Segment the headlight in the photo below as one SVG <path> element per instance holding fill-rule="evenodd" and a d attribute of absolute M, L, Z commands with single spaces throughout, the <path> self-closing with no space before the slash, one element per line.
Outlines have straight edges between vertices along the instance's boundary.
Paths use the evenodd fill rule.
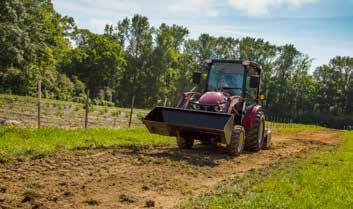
<path fill-rule="evenodd" d="M 225 104 L 220 104 L 222 105 L 215 106 L 214 109 L 216 112 L 223 112 L 225 107 Z"/>

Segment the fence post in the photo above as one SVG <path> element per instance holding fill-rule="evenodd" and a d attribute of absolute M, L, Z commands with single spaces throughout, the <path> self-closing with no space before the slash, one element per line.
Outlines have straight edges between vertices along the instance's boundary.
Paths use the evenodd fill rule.
<path fill-rule="evenodd" d="M 134 105 L 135 99 L 135 95 L 133 95 L 131 104 L 131 108 L 129 122 L 129 128 L 131 128 L 132 120 Z"/>
<path fill-rule="evenodd" d="M 168 100 L 166 96 L 164 102 L 163 106 L 166 107 L 167 103 L 167 99 Z"/>
<path fill-rule="evenodd" d="M 90 92 L 89 89 L 87 89 L 86 94 L 85 109 L 85 129 L 89 128 L 88 127 L 88 121 L 89 105 L 89 96 Z"/>
<path fill-rule="evenodd" d="M 42 98 L 41 91 L 41 80 L 38 80 L 37 85 L 37 93 L 38 99 L 37 120 L 37 127 L 40 128 L 41 128 L 41 96 Z"/>

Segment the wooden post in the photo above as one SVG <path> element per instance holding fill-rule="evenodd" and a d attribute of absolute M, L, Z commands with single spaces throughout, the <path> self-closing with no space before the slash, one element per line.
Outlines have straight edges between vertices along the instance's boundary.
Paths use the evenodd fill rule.
<path fill-rule="evenodd" d="M 135 95 L 132 97 L 131 108 L 129 122 L 129 128 L 131 128 L 132 120 L 134 105 L 135 99 Z"/>
<path fill-rule="evenodd" d="M 41 80 L 38 80 L 37 85 L 37 94 L 38 98 L 37 115 L 37 127 L 40 128 L 41 128 L 41 96 L 42 98 L 41 91 Z"/>
<path fill-rule="evenodd" d="M 88 126 L 88 121 L 89 105 L 89 96 L 90 92 L 89 89 L 87 89 L 86 94 L 85 109 L 85 127 L 87 130 Z"/>
<path fill-rule="evenodd" d="M 164 101 L 164 102 L 163 106 L 166 107 L 167 103 L 167 96 Z"/>

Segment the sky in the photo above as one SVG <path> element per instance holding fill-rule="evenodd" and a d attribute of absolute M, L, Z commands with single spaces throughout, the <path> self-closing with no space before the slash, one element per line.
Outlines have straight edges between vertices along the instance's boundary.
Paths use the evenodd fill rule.
<path fill-rule="evenodd" d="M 73 17 L 80 28 L 86 28 L 97 33 L 102 33 L 106 24 L 114 24 L 126 17 L 132 17 L 135 13 L 148 17 L 151 25 L 158 27 L 162 23 L 184 25 L 190 30 L 189 38 L 196 38 L 202 33 L 207 33 L 216 36 L 222 36 L 238 38 L 249 36 L 264 39 L 274 44 L 281 45 L 288 43 L 293 44 L 302 52 L 314 59 L 313 68 L 326 63 L 335 56 L 353 56 L 353 0 L 52 0 L 55 8 L 61 14 Z"/>

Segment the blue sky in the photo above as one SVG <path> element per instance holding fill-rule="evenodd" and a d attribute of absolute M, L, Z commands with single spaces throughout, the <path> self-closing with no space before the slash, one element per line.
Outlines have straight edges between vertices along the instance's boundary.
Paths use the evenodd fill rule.
<path fill-rule="evenodd" d="M 195 38 L 202 33 L 207 33 L 217 36 L 226 36 L 239 37 L 250 36 L 264 39 L 279 45 L 292 42 L 299 50 L 314 58 L 313 67 L 326 63 L 333 57 L 337 55 L 348 56 L 353 56 L 353 0 L 98 0 L 53 0 L 55 9 L 64 15 L 74 17 L 79 27 L 86 28 L 98 33 L 102 33 L 106 23 L 113 24 L 125 17 L 131 17 L 135 14 L 141 14 L 148 17 L 152 25 L 158 26 L 163 22 L 170 24 L 179 24 L 189 28 L 191 38 Z"/>

